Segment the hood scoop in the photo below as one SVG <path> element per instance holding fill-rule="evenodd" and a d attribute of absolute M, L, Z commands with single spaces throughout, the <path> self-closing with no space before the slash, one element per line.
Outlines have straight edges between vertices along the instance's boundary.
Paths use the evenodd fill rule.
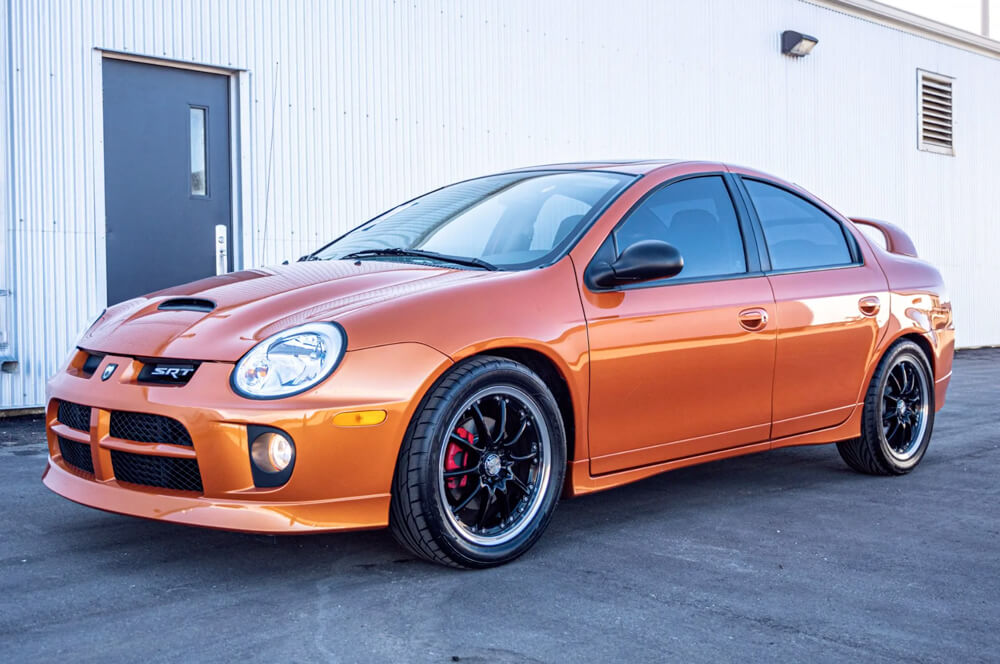
<path fill-rule="evenodd" d="M 167 311 L 192 311 L 206 313 L 213 311 L 216 306 L 215 302 L 207 299 L 195 298 L 172 298 L 159 303 L 158 310 Z"/>

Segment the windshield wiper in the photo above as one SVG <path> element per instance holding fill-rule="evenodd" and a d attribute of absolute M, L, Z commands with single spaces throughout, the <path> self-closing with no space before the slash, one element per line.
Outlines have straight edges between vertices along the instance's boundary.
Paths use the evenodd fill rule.
<path fill-rule="evenodd" d="M 369 249 L 353 252 L 340 257 L 344 259 L 357 259 L 384 256 L 395 256 L 424 258 L 461 265 L 479 268 L 492 271 L 498 270 L 498 267 L 480 258 L 453 256 L 425 250 L 396 247 L 391 248 Z"/>

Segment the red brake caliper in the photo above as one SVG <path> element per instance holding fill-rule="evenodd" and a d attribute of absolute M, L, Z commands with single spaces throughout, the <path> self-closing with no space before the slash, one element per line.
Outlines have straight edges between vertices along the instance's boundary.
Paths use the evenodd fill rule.
<path fill-rule="evenodd" d="M 452 471 L 466 468 L 469 453 L 455 442 L 450 442 L 447 449 L 446 454 L 445 467 L 446 471 Z M 454 477 L 446 479 L 446 484 L 449 489 L 453 489 L 466 486 L 468 479 L 467 474 L 460 477 Z M 475 443 L 473 434 L 462 427 L 458 427 L 455 433 L 460 437 L 468 441 L 471 444 Z"/>

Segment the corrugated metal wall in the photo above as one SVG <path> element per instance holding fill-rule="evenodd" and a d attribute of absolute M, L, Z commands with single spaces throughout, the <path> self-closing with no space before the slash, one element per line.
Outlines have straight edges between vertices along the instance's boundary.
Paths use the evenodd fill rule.
<path fill-rule="evenodd" d="M 9 92 L 10 82 L 8 61 L 10 50 L 8 18 L 8 1 L 0 0 L 0 361 L 6 360 L 13 350 L 10 345 L 11 327 L 11 310 L 10 283 L 12 276 L 8 236 L 10 232 L 9 185 L 9 139 L 10 115 Z M 4 393 L 0 387 L 0 397 Z M 0 398 L 0 408 L 4 402 Z"/>
<path fill-rule="evenodd" d="M 845 212 L 891 219 L 909 230 L 922 254 L 943 268 L 953 296 L 961 345 L 1000 344 L 1000 317 L 990 297 L 998 244 L 996 217 L 1000 204 L 995 165 L 1000 149 L 1000 61 L 797 0 L 709 0 L 701 2 L 650 0 L 457 2 L 447 0 L 395 2 L 264 1 L 54 2 L 11 0 L 13 198 L 10 224 L 16 275 L 18 374 L 0 376 L 0 408 L 41 404 L 45 377 L 54 371 L 88 317 L 104 306 L 104 239 L 99 48 L 246 69 L 240 78 L 243 261 L 246 266 L 294 258 L 394 203 L 453 180 L 526 164 L 593 158 L 675 156 L 725 160 L 752 165 L 796 181 Z M 916 150 L 916 68 L 955 76 L 956 158 Z M 795 60 L 779 55 L 779 33 L 788 27 L 818 36 L 820 44 L 808 58 Z"/>

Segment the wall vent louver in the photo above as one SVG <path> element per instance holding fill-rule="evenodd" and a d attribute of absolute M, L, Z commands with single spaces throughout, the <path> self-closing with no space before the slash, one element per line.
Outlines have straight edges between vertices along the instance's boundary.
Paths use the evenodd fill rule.
<path fill-rule="evenodd" d="M 918 70 L 918 149 L 946 155 L 954 155 L 953 130 L 953 78 Z"/>

